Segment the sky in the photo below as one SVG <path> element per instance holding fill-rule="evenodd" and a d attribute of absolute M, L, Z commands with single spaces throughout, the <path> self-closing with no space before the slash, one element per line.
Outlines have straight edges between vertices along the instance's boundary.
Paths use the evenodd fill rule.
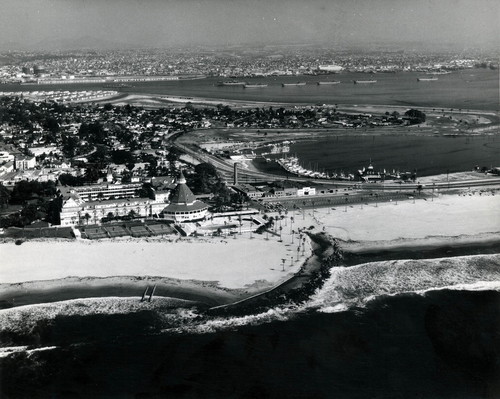
<path fill-rule="evenodd" d="M 21 46 L 32 46 L 59 40 L 69 41 L 97 39 L 113 43 L 121 43 L 133 46 L 159 47 L 205 45 L 308 43 L 356 44 L 361 45 L 371 42 L 383 42 L 389 44 L 419 43 L 431 45 L 446 43 L 469 46 L 491 43 L 497 44 L 500 37 L 500 1 L 495 0 L 137 0 L 0 0 L 0 44 L 11 43 Z"/>

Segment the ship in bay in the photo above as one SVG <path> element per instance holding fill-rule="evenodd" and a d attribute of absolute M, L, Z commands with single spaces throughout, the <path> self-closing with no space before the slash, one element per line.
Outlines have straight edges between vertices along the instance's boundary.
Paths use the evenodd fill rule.
<path fill-rule="evenodd" d="M 439 79 L 436 77 L 421 77 L 417 78 L 417 81 L 436 81 Z"/>
<path fill-rule="evenodd" d="M 306 84 L 306 82 L 296 82 L 294 83 L 282 83 L 282 87 L 295 86 L 305 86 Z"/>
<path fill-rule="evenodd" d="M 333 85 L 341 83 L 340 81 L 319 81 L 318 80 L 317 85 Z"/>
<path fill-rule="evenodd" d="M 245 84 L 244 87 L 247 88 L 263 88 L 268 86 L 268 84 L 262 83 L 257 83 L 253 84 Z"/>
<path fill-rule="evenodd" d="M 247 82 L 243 81 L 232 80 L 228 81 L 220 81 L 216 84 L 219 86 L 243 86 L 247 84 Z"/>
<path fill-rule="evenodd" d="M 353 80 L 354 84 L 373 84 L 377 82 L 377 80 Z"/>

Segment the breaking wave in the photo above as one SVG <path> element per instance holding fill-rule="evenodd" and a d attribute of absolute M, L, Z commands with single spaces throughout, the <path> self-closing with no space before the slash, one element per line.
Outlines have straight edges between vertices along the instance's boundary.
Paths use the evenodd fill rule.
<path fill-rule="evenodd" d="M 154 327 L 138 331 L 142 333 L 191 334 L 204 334 L 224 330 L 237 329 L 242 326 L 257 325 L 286 321 L 312 313 L 323 313 L 342 312 L 362 308 L 370 301 L 381 296 L 391 296 L 408 293 L 423 295 L 430 291 L 446 289 L 461 290 L 493 290 L 500 291 L 500 254 L 417 260 L 403 260 L 372 262 L 346 268 L 340 267 L 331 269 L 331 275 L 320 289 L 304 304 L 273 307 L 259 314 L 230 317 L 206 315 L 196 307 L 194 302 L 158 296 L 152 303 L 141 302 L 136 298 L 120 298 L 116 297 L 80 299 L 46 304 L 30 305 L 0 311 L 0 331 L 25 336 L 35 333 L 40 324 L 47 321 L 51 322 L 76 317 L 117 316 L 130 317 L 130 324 L 151 323 Z M 152 316 L 142 320 L 137 317 L 142 312 Z"/>
<path fill-rule="evenodd" d="M 386 261 L 367 263 L 347 268 L 337 268 L 332 270 L 331 276 L 325 283 L 322 289 L 317 292 L 306 305 L 307 308 L 314 308 L 324 312 L 329 312 L 347 309 L 353 306 L 362 306 L 369 300 L 382 295 L 395 295 L 405 293 L 414 293 L 423 294 L 429 290 L 444 289 L 496 289 L 500 289 L 500 255 L 475 255 L 458 257 L 420 260 L 406 260 Z"/>
<path fill-rule="evenodd" d="M 178 325 L 198 317 L 197 313 L 192 310 L 194 303 L 190 301 L 166 297 L 156 297 L 153 302 L 142 302 L 136 297 L 131 298 L 117 297 L 106 297 L 104 298 L 87 298 L 70 300 L 59 302 L 29 305 L 6 309 L 0 311 L 0 333 L 4 336 L 21 336 L 26 337 L 39 333 L 40 325 L 46 325 L 62 319 L 72 317 L 126 315 L 133 313 L 146 312 L 154 313 L 162 325 L 167 326 Z"/>
<path fill-rule="evenodd" d="M 421 260 L 404 260 L 373 262 L 347 268 L 335 268 L 331 270 L 331 276 L 319 290 L 304 305 L 275 307 L 259 314 L 239 317 L 214 318 L 200 322 L 199 320 L 170 331 L 204 333 L 236 328 L 245 325 L 254 325 L 279 321 L 285 321 L 303 314 L 317 311 L 326 313 L 347 311 L 352 308 L 364 307 L 366 303 L 382 295 L 395 295 L 407 293 L 414 293 L 422 295 L 430 291 L 446 289 L 475 291 L 480 290 L 493 290 L 500 291 L 500 255 L 476 255 L 459 257 Z"/>

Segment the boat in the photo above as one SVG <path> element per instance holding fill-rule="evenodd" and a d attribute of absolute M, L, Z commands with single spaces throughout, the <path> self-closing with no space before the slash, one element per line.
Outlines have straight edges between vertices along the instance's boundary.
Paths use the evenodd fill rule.
<path fill-rule="evenodd" d="M 246 85 L 246 82 L 242 81 L 231 80 L 229 81 L 222 81 L 218 82 L 218 85 L 221 86 L 242 86 Z"/>
<path fill-rule="evenodd" d="M 392 172 L 388 171 L 385 169 L 376 172 L 370 160 L 369 166 L 365 168 L 365 167 L 358 171 L 357 175 L 358 179 L 364 182 L 373 182 L 390 180 L 399 181 L 411 179 L 416 174 L 411 172 L 400 172 L 393 169 Z"/>
<path fill-rule="evenodd" d="M 109 88 L 131 88 L 134 86 L 127 84 L 122 83 L 119 83 L 115 84 L 106 84 L 102 87 Z"/>
<path fill-rule="evenodd" d="M 384 180 L 385 176 L 385 170 L 382 172 L 375 172 L 374 168 L 371 163 L 369 165 L 366 169 L 364 166 L 362 170 L 358 170 L 358 176 L 361 180 L 365 182 L 378 181 Z"/>
<path fill-rule="evenodd" d="M 416 79 L 418 80 L 416 81 L 436 81 L 439 79 L 436 77 L 421 77 Z"/>
<path fill-rule="evenodd" d="M 332 85 L 342 83 L 339 81 L 319 81 L 318 80 L 317 85 Z"/>
<path fill-rule="evenodd" d="M 331 177 L 327 173 L 309 169 L 304 168 L 300 165 L 299 160 L 296 156 L 291 156 L 293 157 L 288 157 L 276 159 L 275 160 L 284 170 L 290 173 L 298 176 L 319 179 L 328 179 Z"/>
<path fill-rule="evenodd" d="M 244 84 L 244 87 L 247 88 L 261 88 L 269 86 L 267 85 L 269 84 L 261 83 L 257 83 L 255 84 Z"/>
<path fill-rule="evenodd" d="M 283 88 L 284 87 L 291 86 L 305 86 L 306 84 L 306 82 L 298 82 L 294 83 L 282 83 Z"/>
<path fill-rule="evenodd" d="M 354 80 L 354 84 L 373 84 L 377 82 L 377 80 Z"/>

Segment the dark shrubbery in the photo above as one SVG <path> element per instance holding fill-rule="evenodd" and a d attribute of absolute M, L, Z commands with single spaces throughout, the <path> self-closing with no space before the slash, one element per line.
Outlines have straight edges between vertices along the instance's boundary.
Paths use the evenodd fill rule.
<path fill-rule="evenodd" d="M 407 111 L 406 110 L 405 114 L 409 119 L 409 123 L 412 124 L 418 124 L 422 123 L 426 121 L 426 114 L 421 111 L 415 109 L 411 109 Z"/>

